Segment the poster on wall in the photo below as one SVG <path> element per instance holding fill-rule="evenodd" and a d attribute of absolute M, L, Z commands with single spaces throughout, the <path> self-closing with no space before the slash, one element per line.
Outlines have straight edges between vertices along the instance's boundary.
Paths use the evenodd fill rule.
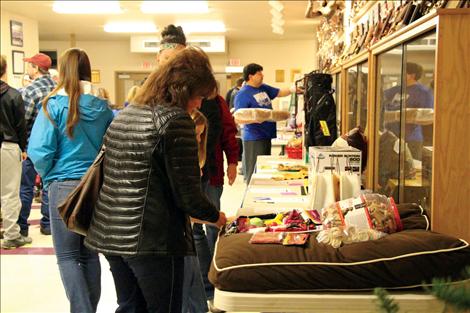
<path fill-rule="evenodd" d="M 282 82 L 280 83 L 284 82 L 284 78 L 285 74 L 284 70 L 278 69 L 276 70 L 275 71 L 275 82 Z"/>
<path fill-rule="evenodd" d="M 22 22 L 11 20 L 10 21 L 10 25 L 11 41 L 11 45 L 14 46 L 23 47 L 23 26 Z"/>
<path fill-rule="evenodd" d="M 25 69 L 24 68 L 24 59 L 23 61 L 24 56 L 24 52 L 22 51 L 17 51 L 13 50 L 12 53 L 12 61 L 13 67 L 12 65 L 13 70 L 13 74 L 24 74 Z"/>
<path fill-rule="evenodd" d="M 99 84 L 101 82 L 100 75 L 100 70 L 92 70 L 91 73 L 91 82 L 94 84 Z"/>

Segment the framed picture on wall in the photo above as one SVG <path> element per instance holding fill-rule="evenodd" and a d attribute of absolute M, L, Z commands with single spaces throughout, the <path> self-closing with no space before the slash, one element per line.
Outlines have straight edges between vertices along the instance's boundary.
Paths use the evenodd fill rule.
<path fill-rule="evenodd" d="M 23 26 L 22 22 L 11 20 L 10 21 L 10 28 L 11 40 L 11 44 L 12 46 L 23 47 Z"/>
<path fill-rule="evenodd" d="M 58 62 L 57 50 L 41 50 L 38 52 L 48 55 L 51 59 L 51 68 L 53 69 L 57 69 L 57 60 Z"/>
<path fill-rule="evenodd" d="M 99 84 L 101 82 L 100 75 L 100 70 L 92 70 L 91 73 L 91 82 L 94 84 Z"/>
<path fill-rule="evenodd" d="M 24 70 L 25 72 L 23 57 L 24 59 L 24 53 L 23 51 L 19 51 L 13 50 L 12 53 L 12 64 L 13 74 L 24 74 Z"/>

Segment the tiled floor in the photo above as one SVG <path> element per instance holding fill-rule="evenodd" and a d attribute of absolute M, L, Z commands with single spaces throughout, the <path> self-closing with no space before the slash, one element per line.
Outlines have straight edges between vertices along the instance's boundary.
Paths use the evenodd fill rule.
<path fill-rule="evenodd" d="M 31 313 L 46 312 L 50 313 L 69 312 L 68 303 L 61 281 L 55 258 L 53 253 L 51 236 L 45 236 L 39 233 L 39 225 L 32 225 L 30 229 L 30 235 L 33 239 L 33 243 L 23 248 L 7 251 L 1 249 L 1 303 L 0 312 L 5 313 Z M 101 261 L 102 271 L 101 281 L 102 285 L 102 293 L 98 308 L 99 313 L 110 313 L 115 311 L 117 305 L 112 277 L 109 270 L 107 262 L 103 257 Z M 245 187 L 242 177 L 239 176 L 233 186 L 225 185 L 222 197 L 222 210 L 229 216 L 234 214 L 241 203 Z M 32 210 L 31 219 L 36 220 L 40 219 L 40 210 L 36 207 Z"/>

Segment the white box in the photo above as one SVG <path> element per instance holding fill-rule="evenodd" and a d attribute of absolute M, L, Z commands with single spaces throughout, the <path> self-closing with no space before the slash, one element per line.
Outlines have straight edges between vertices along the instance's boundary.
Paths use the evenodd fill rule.
<path fill-rule="evenodd" d="M 314 146 L 309 148 L 309 156 L 311 173 L 321 173 L 330 170 L 340 173 L 349 172 L 361 175 L 361 151 L 352 147 L 343 147 L 345 148 L 326 146 Z"/>

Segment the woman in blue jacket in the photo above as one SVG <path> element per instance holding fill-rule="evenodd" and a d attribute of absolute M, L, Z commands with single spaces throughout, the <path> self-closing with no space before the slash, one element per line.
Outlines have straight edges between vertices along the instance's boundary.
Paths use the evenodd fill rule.
<path fill-rule="evenodd" d="M 91 68 L 88 56 L 82 49 L 73 48 L 66 51 L 59 60 L 59 84 L 44 100 L 40 111 L 32 129 L 27 153 L 49 192 L 49 202 L 52 236 L 61 278 L 70 304 L 70 312 L 96 312 L 101 290 L 100 279 L 101 272 L 98 254 L 87 249 L 83 244 L 84 237 L 68 230 L 58 212 L 57 207 L 77 185 L 95 158 L 100 149 L 105 132 L 112 120 L 114 114 L 108 107 L 108 102 L 93 95 L 91 83 Z"/>

